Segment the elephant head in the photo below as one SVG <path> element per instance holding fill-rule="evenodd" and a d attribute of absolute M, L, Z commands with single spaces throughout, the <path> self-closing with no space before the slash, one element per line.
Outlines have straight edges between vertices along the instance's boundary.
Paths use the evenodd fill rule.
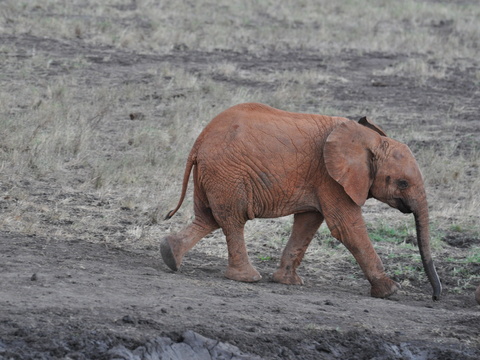
<path fill-rule="evenodd" d="M 415 219 L 418 244 L 425 271 L 433 288 L 433 300 L 439 299 L 442 287 L 431 257 L 430 245 L 428 205 L 422 176 L 417 163 L 409 148 L 405 145 L 388 137 L 383 130 L 363 117 L 359 123 L 351 121 L 345 122 L 336 127 L 328 137 L 325 146 L 325 161 L 328 172 L 332 178 L 340 184 L 348 195 L 357 205 L 362 206 L 369 197 L 375 198 L 405 213 L 413 213 Z"/>

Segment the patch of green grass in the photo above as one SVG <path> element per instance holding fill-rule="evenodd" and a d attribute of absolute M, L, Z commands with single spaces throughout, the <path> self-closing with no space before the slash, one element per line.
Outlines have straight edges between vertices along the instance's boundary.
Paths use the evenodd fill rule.
<path fill-rule="evenodd" d="M 480 264 L 480 247 L 475 247 L 471 249 L 470 248 L 469 254 L 466 259 L 466 263 L 469 263 Z"/>
<path fill-rule="evenodd" d="M 460 253 L 455 253 L 450 256 L 446 256 L 444 260 L 448 267 L 451 275 L 451 281 L 453 285 L 449 285 L 449 291 L 453 293 L 461 293 L 465 291 L 470 291 L 478 286 L 480 279 L 480 275 L 478 272 L 478 266 L 480 263 L 480 246 L 476 246 Z"/>
<path fill-rule="evenodd" d="M 464 230 L 462 226 L 457 224 L 452 224 L 449 229 L 450 231 L 457 232 L 463 232 Z"/>
<path fill-rule="evenodd" d="M 273 259 L 273 257 L 268 255 L 258 255 L 258 259 L 261 261 L 272 261 Z"/>
<path fill-rule="evenodd" d="M 395 266 L 391 266 L 390 272 L 397 277 L 414 278 L 425 272 L 421 266 L 422 265 L 413 265 L 408 263 L 404 264 L 400 263 L 395 264 Z"/>
<path fill-rule="evenodd" d="M 368 224 L 369 231 L 369 235 L 372 241 L 377 242 L 387 242 L 401 244 L 405 244 L 410 239 L 415 236 L 415 229 L 408 225 L 398 225 L 394 226 L 387 224 L 383 222 L 380 222 L 376 224 Z"/>
<path fill-rule="evenodd" d="M 480 281 L 480 276 L 472 271 L 472 269 L 467 266 L 457 264 L 452 268 L 451 273 L 451 284 L 447 291 L 458 294 L 462 293 L 466 291 L 471 291 L 477 287 Z"/>
<path fill-rule="evenodd" d="M 400 245 L 403 249 L 417 249 L 417 237 L 415 225 L 412 218 L 411 221 L 399 224 L 389 224 L 382 221 L 374 223 L 367 224 L 367 226 L 370 238 L 374 243 L 378 245 L 387 243 Z M 445 233 L 438 227 L 431 223 L 430 228 L 430 247 L 434 250 L 442 248 L 444 246 L 442 239 Z"/>
<path fill-rule="evenodd" d="M 479 228 L 477 224 L 464 224 L 454 223 L 456 224 L 452 224 L 448 227 L 448 231 L 468 236 L 471 236 L 472 238 L 476 238 L 480 236 L 480 226 Z"/>
<path fill-rule="evenodd" d="M 388 273 L 395 275 L 399 279 L 408 279 L 415 278 L 424 272 L 422 264 L 420 255 L 417 250 L 413 246 L 409 246 L 406 250 L 404 247 L 401 251 L 397 251 L 393 252 L 391 248 L 390 248 L 385 260 L 386 264 L 388 264 Z"/>
<path fill-rule="evenodd" d="M 469 249 L 467 256 L 464 258 L 452 257 L 448 257 L 445 259 L 449 262 L 457 264 L 480 264 L 480 247 L 476 246 Z"/>

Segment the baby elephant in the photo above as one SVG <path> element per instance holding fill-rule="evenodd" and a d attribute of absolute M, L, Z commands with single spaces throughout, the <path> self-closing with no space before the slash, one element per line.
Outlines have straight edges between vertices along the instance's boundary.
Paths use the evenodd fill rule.
<path fill-rule="evenodd" d="M 195 220 L 178 233 L 167 236 L 161 242 L 161 255 L 168 267 L 175 271 L 179 268 L 183 257 L 199 240 L 216 229 L 221 228 L 226 237 L 228 252 L 228 266 L 224 276 L 237 281 L 252 282 L 260 280 L 261 276 L 252 265 L 248 256 L 244 239 L 244 226 L 247 220 L 258 218 L 273 218 L 294 214 L 292 233 L 283 252 L 279 268 L 273 275 L 273 281 L 286 284 L 303 284 L 302 280 L 296 271 L 312 238 L 324 220 L 333 236 L 346 246 L 355 258 L 371 285 L 371 296 L 382 298 L 389 297 L 400 286 L 386 275 L 383 265 L 368 236 L 361 209 L 367 198 L 373 197 L 405 213 L 413 213 L 416 221 L 417 238 L 424 269 L 433 288 L 433 299 L 438 300 L 441 294 L 441 284 L 432 260 L 429 243 L 429 220 L 427 200 L 421 173 L 411 152 L 407 146 L 390 138 L 377 126 L 363 117 L 358 123 L 344 118 L 282 111 L 262 104 L 246 103 L 228 109 L 217 116 L 207 125 L 195 142 L 187 160 L 180 200 L 176 208 L 168 213 L 167 219 L 173 216 L 184 200 L 190 174 L 193 168 Z"/>

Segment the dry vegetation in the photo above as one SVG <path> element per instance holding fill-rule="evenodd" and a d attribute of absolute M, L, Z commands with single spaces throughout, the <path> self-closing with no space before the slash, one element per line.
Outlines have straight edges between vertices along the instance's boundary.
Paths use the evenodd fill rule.
<path fill-rule="evenodd" d="M 473 99 L 478 96 L 479 70 L 472 73 L 475 91 L 468 95 L 469 103 L 448 102 L 436 105 L 434 95 L 418 99 L 430 103 L 423 111 L 413 113 L 409 104 L 416 99 L 399 99 L 399 106 L 378 103 L 365 105 L 361 97 L 343 106 L 330 87 L 339 84 L 346 88 L 355 80 L 326 63 L 317 68 L 270 66 L 266 63 L 256 68 L 247 68 L 233 58 L 204 64 L 194 70 L 165 63 L 151 64 L 138 79 L 127 71 L 115 84 L 105 79 L 87 81 L 81 76 L 99 60 L 84 51 L 62 60 L 43 52 L 37 54 L 34 42 L 30 48 L 20 50 L 9 44 L 0 45 L 3 90 L 0 94 L 1 162 L 4 201 L 15 202 L 10 211 L 2 214 L 1 223 L 5 229 L 40 235 L 51 234 L 52 228 L 44 219 L 70 219 L 68 208 L 75 202 L 59 195 L 66 187 L 70 192 L 90 193 L 110 203 L 112 209 L 127 208 L 143 214 L 123 230 L 122 243 L 139 246 L 145 243 L 154 244 L 169 225 L 155 225 L 157 218 L 177 201 L 184 160 L 195 138 L 205 124 L 219 111 L 240 102 L 257 101 L 288 110 L 354 116 L 369 115 L 397 138 L 411 145 L 423 170 L 432 204 L 432 224 L 439 234 L 454 227 L 478 235 L 479 177 L 479 134 L 471 116 L 479 110 Z M 376 68 L 373 73 L 379 80 L 400 78 L 428 91 L 435 90 L 435 81 L 447 81 L 457 72 L 470 68 L 477 52 L 480 29 L 477 23 L 480 11 L 474 2 L 458 4 L 417 1 L 400 2 L 370 1 L 368 6 L 354 2 L 343 3 L 308 1 L 293 4 L 288 2 L 208 2 L 105 1 L 100 4 L 86 1 L 61 2 L 57 1 L 6 1 L 1 4 L 2 34 L 23 34 L 121 49 L 126 52 L 169 54 L 179 50 L 195 52 L 222 51 L 245 52 L 261 58 L 267 54 L 296 52 L 317 53 L 327 59 L 335 59 L 340 52 L 402 54 L 391 66 Z M 55 182 L 55 193 L 48 203 L 39 203 L 21 183 L 41 180 Z M 274 239 L 284 219 L 266 224 L 257 222 L 249 227 L 251 234 L 262 233 Z M 101 223 L 74 219 L 79 233 L 84 226 L 97 227 L 118 222 L 113 212 L 101 215 Z M 406 225 L 411 233 L 412 224 L 395 213 L 386 212 L 394 227 Z M 192 215 L 188 201 L 176 222 L 185 222 Z M 377 211 L 367 212 L 367 219 L 376 229 Z M 137 113 L 141 119 L 130 121 L 128 115 Z M 57 231 L 68 238 L 68 231 L 57 227 Z"/>
<path fill-rule="evenodd" d="M 161 235 L 179 228 L 193 216 L 189 200 L 171 223 L 160 219 L 177 202 L 185 158 L 196 136 L 210 119 L 226 107 L 245 101 L 263 102 L 286 110 L 340 115 L 354 118 L 367 115 L 381 125 L 390 135 L 410 145 L 423 170 L 430 199 L 435 252 L 444 262 L 450 261 L 463 276 L 453 291 L 471 291 L 479 280 L 478 267 L 469 266 L 480 261 L 478 214 L 480 203 L 480 128 L 478 124 L 480 72 L 478 65 L 480 7 L 476 1 L 314 1 L 120 1 L 4 1 L 0 3 L 0 103 L 0 182 L 2 211 L 0 225 L 5 231 L 70 240 L 76 238 L 122 247 L 144 248 L 156 246 Z M 414 234 L 413 220 L 370 200 L 365 208 L 365 216 L 386 262 L 395 256 L 416 257 L 416 249 L 407 243 Z M 252 221 L 248 226 L 248 236 L 269 246 L 253 251 L 258 261 L 275 260 L 289 233 L 290 219 Z M 350 261 L 349 254 L 333 243 L 324 228 L 310 251 L 323 260 Z M 442 239 L 451 233 L 474 240 L 467 257 L 449 259 L 449 248 Z M 219 233 L 201 246 L 202 251 L 224 257 L 225 247 Z M 391 270 L 408 283 L 408 270 L 404 259 Z M 14 44 L 13 37 L 30 39 L 28 43 Z M 73 43 L 60 58 L 58 48 Z M 389 231 L 395 242 L 385 240 Z M 361 63 L 373 57 L 379 61 Z"/>

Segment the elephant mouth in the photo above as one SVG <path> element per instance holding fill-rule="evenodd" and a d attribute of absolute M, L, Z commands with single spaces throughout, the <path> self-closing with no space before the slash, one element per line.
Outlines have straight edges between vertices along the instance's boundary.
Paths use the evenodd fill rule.
<path fill-rule="evenodd" d="M 408 214 L 413 212 L 409 205 L 402 199 L 400 198 L 395 198 L 396 208 L 405 214 Z"/>

